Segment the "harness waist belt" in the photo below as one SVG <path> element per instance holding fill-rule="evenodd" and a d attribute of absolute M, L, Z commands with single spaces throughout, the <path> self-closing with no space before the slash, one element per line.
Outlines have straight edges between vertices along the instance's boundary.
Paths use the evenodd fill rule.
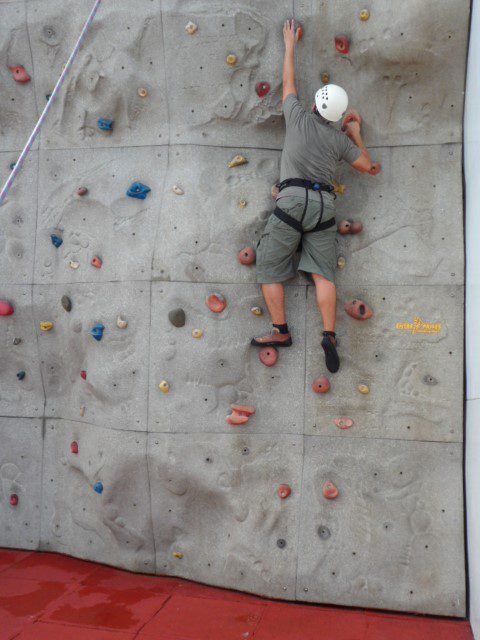
<path fill-rule="evenodd" d="M 278 207 L 276 207 L 273 213 L 279 219 L 294 229 L 303 236 L 306 233 L 312 233 L 329 228 L 335 225 L 337 220 L 333 217 L 328 220 L 323 222 L 319 221 L 315 227 L 309 232 L 305 232 L 302 225 L 300 221 L 297 220 Z"/>
<path fill-rule="evenodd" d="M 287 187 L 294 186 L 302 187 L 306 189 L 310 189 L 314 191 L 322 191 L 333 192 L 334 188 L 333 185 L 316 182 L 311 181 L 298 178 L 291 179 L 286 179 L 276 185 L 280 191 Z"/>

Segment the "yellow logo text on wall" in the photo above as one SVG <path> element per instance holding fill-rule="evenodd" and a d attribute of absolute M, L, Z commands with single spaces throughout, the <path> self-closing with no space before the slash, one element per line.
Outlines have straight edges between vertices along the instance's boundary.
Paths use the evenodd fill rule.
<path fill-rule="evenodd" d="M 412 335 L 414 335 L 417 333 L 435 333 L 440 332 L 442 327 L 441 323 L 427 323 L 423 321 L 420 317 L 415 317 L 413 323 L 396 323 L 395 328 L 400 330 L 404 330 L 411 331 Z"/>

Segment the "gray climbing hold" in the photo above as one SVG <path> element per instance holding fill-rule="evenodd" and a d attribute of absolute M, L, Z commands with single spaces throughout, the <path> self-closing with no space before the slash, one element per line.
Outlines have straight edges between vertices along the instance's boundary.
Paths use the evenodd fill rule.
<path fill-rule="evenodd" d="M 184 327 L 186 321 L 186 317 L 184 309 L 177 308 L 172 310 L 168 313 L 168 317 L 171 324 L 178 328 Z"/>
<path fill-rule="evenodd" d="M 64 295 L 65 296 L 62 296 L 61 301 L 62 307 L 66 310 L 64 311 L 70 312 L 72 308 L 72 304 L 70 299 L 68 296 Z"/>
<path fill-rule="evenodd" d="M 13 344 L 16 346 L 18 346 L 22 341 L 22 339 L 20 338 L 14 338 L 13 340 Z"/>
<path fill-rule="evenodd" d="M 439 384 L 438 383 L 437 379 L 432 376 L 428 374 L 424 376 L 423 381 L 426 385 L 433 386 L 437 384 Z"/>
<path fill-rule="evenodd" d="M 329 538 L 330 538 L 331 534 L 329 528 L 323 525 L 320 525 L 317 530 L 318 535 L 321 539 L 325 540 Z"/>
<path fill-rule="evenodd" d="M 242 455 L 248 455 L 250 452 L 248 448 L 246 447 L 245 446 L 242 450 Z"/>
<path fill-rule="evenodd" d="M 278 539 L 277 542 L 277 546 L 282 549 L 286 547 L 286 541 L 283 539 Z"/>

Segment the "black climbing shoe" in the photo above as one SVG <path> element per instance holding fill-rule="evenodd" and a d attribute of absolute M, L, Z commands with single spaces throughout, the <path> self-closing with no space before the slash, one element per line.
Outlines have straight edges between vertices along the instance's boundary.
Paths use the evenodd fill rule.
<path fill-rule="evenodd" d="M 327 331 L 323 331 L 323 338 L 321 344 L 325 354 L 326 366 L 330 373 L 335 373 L 339 370 L 340 362 L 336 347 L 336 344 L 333 343 L 330 337 L 336 338 L 335 332 Z"/>

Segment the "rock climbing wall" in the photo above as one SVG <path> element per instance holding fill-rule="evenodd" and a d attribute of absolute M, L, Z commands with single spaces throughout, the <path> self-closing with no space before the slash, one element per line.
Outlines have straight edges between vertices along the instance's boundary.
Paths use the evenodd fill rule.
<path fill-rule="evenodd" d="M 463 235 L 461 149 L 464 73 L 469 11 L 469 0 L 405 0 L 394 16 L 391 1 L 239 0 L 229 2 L 194 0 L 104 0 L 68 80 L 0 213 L 0 299 L 0 333 L 0 545 L 58 551 L 136 571 L 172 575 L 279 598 L 456 616 L 465 615 L 462 461 L 463 417 Z M 342 367 L 334 377 L 326 371 L 320 344 L 321 323 L 312 286 L 302 276 L 287 284 L 286 299 L 295 346 L 281 352 L 275 366 L 266 367 L 248 342 L 270 326 L 253 267 L 238 263 L 239 250 L 256 244 L 273 204 L 269 188 L 278 178 L 284 127 L 281 109 L 282 22 L 293 15 L 305 25 L 297 57 L 300 96 L 307 106 L 324 78 L 345 86 L 362 117 L 366 142 L 383 169 L 375 178 L 340 168 L 336 218 L 362 221 L 363 233 L 338 237 L 338 330 Z M 5 180 L 58 78 L 94 0 L 0 0 L 0 180 Z M 358 321 L 344 312 L 346 302 L 362 299 L 374 311 L 371 319 Z M 327 374 L 331 388 L 325 394 L 314 393 L 312 381 Z M 232 403 L 254 406 L 255 411 L 233 411 L 237 426 L 225 422 Z M 336 35 L 349 39 L 349 52 L 335 50 Z M 211 311 L 205 300 L 214 294 L 221 310 Z M 231 168 L 227 165 L 238 154 L 249 162 Z M 98 119 L 114 122 L 99 129 Z"/>

